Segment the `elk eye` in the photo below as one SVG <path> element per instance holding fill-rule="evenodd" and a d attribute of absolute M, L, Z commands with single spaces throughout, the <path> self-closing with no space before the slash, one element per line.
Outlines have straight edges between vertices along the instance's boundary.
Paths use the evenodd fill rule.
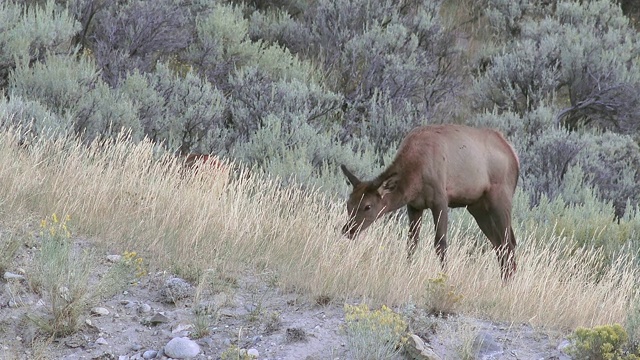
<path fill-rule="evenodd" d="M 371 209 L 371 205 L 365 205 L 363 209 L 365 211 L 369 211 Z"/>

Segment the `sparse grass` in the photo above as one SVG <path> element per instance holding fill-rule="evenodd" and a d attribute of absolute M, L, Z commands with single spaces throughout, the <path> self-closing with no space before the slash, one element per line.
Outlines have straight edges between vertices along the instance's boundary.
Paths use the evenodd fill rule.
<path fill-rule="evenodd" d="M 90 286 L 89 279 L 96 267 L 96 257 L 94 253 L 86 249 L 79 249 L 75 248 L 68 225 L 71 217 L 67 216 L 61 219 L 54 213 L 51 217 L 42 220 L 40 234 L 41 244 L 34 262 L 34 268 L 31 278 L 31 286 L 45 298 L 49 313 L 45 314 L 27 314 L 28 318 L 47 334 L 54 337 L 68 335 L 76 331 L 81 324 L 80 317 L 89 307 L 93 300 L 112 295 L 126 287 L 134 275 L 140 276 L 143 262 L 133 253 L 126 253 L 121 262 L 112 266 L 96 285 Z"/>
<path fill-rule="evenodd" d="M 207 306 L 202 306 L 202 299 L 211 293 L 211 289 L 210 289 L 212 282 L 210 278 L 214 277 L 216 275 L 211 271 L 206 271 L 201 277 L 195 290 L 193 314 L 193 322 L 194 330 L 192 336 L 195 338 L 201 338 L 210 334 L 210 327 L 215 319 L 218 309 L 213 309 Z"/>
<path fill-rule="evenodd" d="M 30 314 L 28 318 L 48 334 L 55 336 L 63 336 L 75 332 L 81 323 L 80 318 L 81 313 L 87 308 L 89 300 L 89 279 L 94 261 L 93 254 L 73 248 L 73 243 L 70 238 L 71 234 L 67 226 L 69 218 L 59 219 L 54 212 L 51 218 L 42 220 L 40 237 L 42 242 L 34 263 L 34 271 L 32 275 L 32 285 L 39 293 L 43 294 L 50 313 L 42 316 Z"/>
<path fill-rule="evenodd" d="M 14 257 L 21 244 L 20 240 L 14 236 L 10 234 L 6 234 L 2 233 L 4 234 L 0 234 L 0 274 L 3 274 L 10 269 L 12 262 L 13 264 Z"/>
<path fill-rule="evenodd" d="M 277 181 L 234 168 L 231 176 L 219 176 L 215 170 L 184 174 L 175 159 L 155 155 L 153 144 L 145 142 L 134 145 L 124 138 L 86 147 L 72 140 L 39 141 L 26 150 L 19 148 L 11 135 L 3 134 L 0 138 L 0 196 L 3 200 L 1 213 L 23 213 L 25 217 L 51 212 L 74 214 L 74 231 L 121 252 L 130 249 L 145 249 L 145 258 L 154 259 L 152 266 L 165 269 L 177 264 L 194 269 L 216 269 L 216 273 L 233 278 L 236 274 L 265 265 L 278 275 L 278 285 L 308 294 L 311 298 L 323 295 L 331 299 L 362 298 L 373 306 L 382 304 L 399 305 L 423 297 L 426 284 L 442 270 L 431 245 L 430 219 L 426 219 L 422 241 L 413 263 L 407 264 L 405 250 L 406 220 L 390 218 L 378 222 L 354 241 L 343 239 L 339 230 L 345 219 L 343 204 L 320 194 L 291 187 L 281 188 Z M 456 306 L 458 312 L 491 319 L 528 323 L 564 329 L 625 321 L 631 303 L 637 301 L 635 289 L 637 270 L 634 259 L 621 257 L 611 266 L 604 266 L 599 251 L 587 248 L 567 253 L 571 240 L 545 228 L 516 229 L 518 272 L 508 285 L 501 283 L 496 256 L 491 252 L 481 253 L 472 240 L 480 230 L 452 222 L 449 229 L 448 284 L 465 299 Z"/>
<path fill-rule="evenodd" d="M 478 346 L 482 344 L 477 344 L 479 332 L 476 325 L 473 322 L 461 319 L 452 323 L 444 323 L 439 331 L 442 338 L 450 340 L 452 349 L 460 360 L 473 360 L 478 358 Z"/>

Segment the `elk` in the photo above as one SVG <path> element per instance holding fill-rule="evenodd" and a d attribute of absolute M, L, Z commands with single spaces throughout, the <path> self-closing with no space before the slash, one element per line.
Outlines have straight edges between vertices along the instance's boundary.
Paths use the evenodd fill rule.
<path fill-rule="evenodd" d="M 200 166 L 205 165 L 215 169 L 223 169 L 225 166 L 221 160 L 218 157 L 206 154 L 189 153 L 184 155 L 183 156 L 184 165 L 185 167 L 194 169 Z"/>
<path fill-rule="evenodd" d="M 212 155 L 195 153 L 189 153 L 187 154 L 180 155 L 184 170 L 182 173 L 184 177 L 189 170 L 200 173 L 201 169 L 205 173 L 210 173 L 207 171 L 213 171 L 217 178 L 224 179 L 224 183 L 228 182 L 231 171 L 230 164 L 216 156 Z"/>
<path fill-rule="evenodd" d="M 408 258 L 412 257 L 417 247 L 423 211 L 430 208 L 435 224 L 435 250 L 444 268 L 447 243 L 448 208 L 466 207 L 491 243 L 497 255 L 503 281 L 508 280 L 516 270 L 515 252 L 516 240 L 511 223 L 512 201 L 519 175 L 519 160 L 511 144 L 498 131 L 458 125 L 432 125 L 418 127 L 410 131 L 401 144 L 394 160 L 381 174 L 371 181 L 362 181 L 350 172 L 344 164 L 340 167 L 353 188 L 347 202 L 348 220 L 341 231 L 349 238 L 354 238 L 382 215 L 406 206 L 409 219 Z"/>

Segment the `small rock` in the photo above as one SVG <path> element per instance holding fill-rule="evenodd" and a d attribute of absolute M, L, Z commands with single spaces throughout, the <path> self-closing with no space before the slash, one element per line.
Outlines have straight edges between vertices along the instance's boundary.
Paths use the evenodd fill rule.
<path fill-rule="evenodd" d="M 409 338 L 405 346 L 405 348 L 409 358 L 413 360 L 441 360 L 441 357 L 434 352 L 433 349 L 426 344 L 424 342 L 418 335 L 412 334 Z"/>
<path fill-rule="evenodd" d="M 183 359 L 192 358 L 196 356 L 200 353 L 200 349 L 199 345 L 195 342 L 185 337 L 180 338 L 174 338 L 167 343 L 164 348 L 164 353 L 169 357 L 177 359 Z"/>
<path fill-rule="evenodd" d="M 166 323 L 170 321 L 169 318 L 164 315 L 160 313 L 157 313 L 152 316 L 145 322 L 147 322 L 152 325 L 156 325 L 160 323 Z"/>
<path fill-rule="evenodd" d="M 193 328 L 193 325 L 189 324 L 179 324 L 172 329 L 172 334 L 176 334 L 181 332 L 185 332 Z"/>
<path fill-rule="evenodd" d="M 115 254 L 113 255 L 107 255 L 106 258 L 109 262 L 115 263 L 120 262 L 120 261 L 122 258 L 122 256 L 120 255 Z"/>
<path fill-rule="evenodd" d="M 105 316 L 109 315 L 109 310 L 103 307 L 95 307 L 91 309 L 91 313 L 95 315 L 101 316 Z"/>
<path fill-rule="evenodd" d="M 245 310 L 249 313 L 255 313 L 258 309 L 258 307 L 254 304 L 245 304 L 244 306 Z"/>
<path fill-rule="evenodd" d="M 138 312 L 143 314 L 151 312 L 152 309 L 151 306 L 145 303 L 142 303 L 138 308 Z"/>
<path fill-rule="evenodd" d="M 108 345 L 108 342 L 103 337 L 99 337 L 95 342 L 96 344 L 101 345 Z"/>
<path fill-rule="evenodd" d="M 128 356 L 124 355 L 120 355 L 118 358 L 118 360 L 128 360 L 131 358 Z"/>
<path fill-rule="evenodd" d="M 148 350 L 144 352 L 142 356 L 145 359 L 152 359 L 157 357 L 158 353 L 158 351 L 152 350 Z"/>
<path fill-rule="evenodd" d="M 21 280 L 25 278 L 23 275 L 21 275 L 13 273 L 6 271 L 3 276 L 5 280 Z"/>
<path fill-rule="evenodd" d="M 558 350 L 564 353 L 566 353 L 566 351 L 572 344 L 569 340 L 565 339 L 561 341 L 557 347 Z"/>
<path fill-rule="evenodd" d="M 247 355 L 251 357 L 256 359 L 259 358 L 259 351 L 257 349 L 253 348 L 247 350 Z"/>

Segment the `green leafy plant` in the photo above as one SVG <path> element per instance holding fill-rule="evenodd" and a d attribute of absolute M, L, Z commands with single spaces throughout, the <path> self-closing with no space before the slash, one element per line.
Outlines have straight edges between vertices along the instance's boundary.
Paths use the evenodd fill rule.
<path fill-rule="evenodd" d="M 378 310 L 371 311 L 366 304 L 354 305 L 345 304 L 345 328 L 347 337 L 347 341 L 352 359 L 390 359 L 399 353 L 403 345 L 407 340 L 408 336 L 407 331 L 407 323 L 400 315 L 384 305 Z"/>
<path fill-rule="evenodd" d="M 636 360 L 640 358 L 637 354 L 628 353 L 625 348 L 628 343 L 629 338 L 627 333 L 621 325 L 617 324 L 609 325 L 597 326 L 593 328 L 579 328 L 569 337 L 573 344 L 568 350 L 569 355 L 573 356 L 578 359 L 603 360 Z"/>

